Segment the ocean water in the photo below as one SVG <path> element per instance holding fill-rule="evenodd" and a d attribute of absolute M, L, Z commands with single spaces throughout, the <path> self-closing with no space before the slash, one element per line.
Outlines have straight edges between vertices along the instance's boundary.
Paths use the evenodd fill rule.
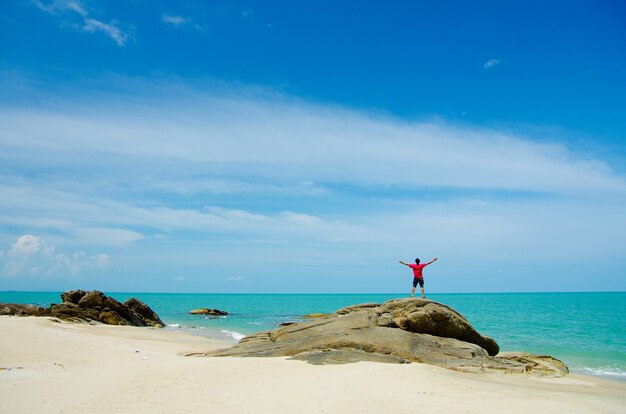
<path fill-rule="evenodd" d="M 563 360 L 573 372 L 626 380 L 626 292 L 588 293 L 500 293 L 478 294 L 431 294 L 428 298 L 449 305 L 465 316 L 478 331 L 495 339 L 503 352 L 516 350 L 539 354 L 548 354 Z M 235 343 L 244 335 L 276 328 L 281 321 L 299 321 L 302 315 L 315 312 L 330 313 L 342 307 L 360 303 L 373 302 L 381 303 L 387 300 L 407 296 L 400 294 L 182 294 L 160 293 L 106 293 L 122 302 L 133 296 L 149 305 L 172 330 L 184 330 L 194 334 L 227 340 Z M 56 292 L 0 292 L 0 302 L 29 303 L 45 306 L 60 302 L 60 294 Z M 191 310 L 200 307 L 215 308 L 228 311 L 230 315 L 223 317 L 210 317 L 187 314 Z"/>

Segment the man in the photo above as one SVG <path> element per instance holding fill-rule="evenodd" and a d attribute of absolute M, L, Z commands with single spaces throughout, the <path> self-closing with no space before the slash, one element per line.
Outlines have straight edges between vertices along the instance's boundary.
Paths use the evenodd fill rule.
<path fill-rule="evenodd" d="M 429 262 L 425 264 L 420 264 L 420 259 L 416 257 L 415 262 L 417 264 L 408 264 L 400 260 L 399 263 L 407 266 L 413 269 L 414 277 L 413 283 L 413 287 L 411 293 L 411 298 L 413 298 L 417 284 L 419 283 L 422 296 L 422 298 L 425 298 L 424 289 L 424 283 L 423 276 L 422 272 L 423 268 L 429 265 L 438 260 L 437 258 L 434 258 Z"/>

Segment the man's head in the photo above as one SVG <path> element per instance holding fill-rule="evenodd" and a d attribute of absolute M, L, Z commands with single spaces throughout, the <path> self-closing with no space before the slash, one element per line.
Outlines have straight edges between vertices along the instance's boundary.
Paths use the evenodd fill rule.
<path fill-rule="evenodd" d="M 416 264 L 420 264 L 420 259 L 418 258 L 416 258 L 415 261 Z"/>

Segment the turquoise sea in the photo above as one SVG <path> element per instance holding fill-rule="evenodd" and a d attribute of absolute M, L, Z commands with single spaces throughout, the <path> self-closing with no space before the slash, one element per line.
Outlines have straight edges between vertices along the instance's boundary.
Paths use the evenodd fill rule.
<path fill-rule="evenodd" d="M 566 362 L 573 372 L 626 380 L 626 292 L 588 293 L 496 293 L 474 294 L 431 294 L 428 298 L 449 305 L 464 315 L 480 333 L 495 338 L 502 351 L 517 350 L 554 356 Z M 162 293 L 106 293 L 122 302 L 133 296 L 143 301 L 156 311 L 167 325 L 167 329 L 188 331 L 195 334 L 228 340 L 234 343 L 244 335 L 274 328 L 281 322 L 297 320 L 303 315 L 315 312 L 332 312 L 344 306 L 369 302 L 381 303 L 387 300 L 407 296 L 402 294 L 184 294 Z M 29 303 L 45 306 L 60 302 L 60 292 L 0 292 L 0 302 Z M 216 308 L 230 312 L 228 316 L 215 318 L 187 314 L 189 310 L 200 307 Z"/>

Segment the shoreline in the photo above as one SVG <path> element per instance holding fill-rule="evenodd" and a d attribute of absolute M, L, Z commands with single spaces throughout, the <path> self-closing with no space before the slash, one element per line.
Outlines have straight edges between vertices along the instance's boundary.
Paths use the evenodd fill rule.
<path fill-rule="evenodd" d="M 569 295 L 566 300 L 555 303 L 551 293 L 539 293 L 537 298 L 533 299 L 525 295 L 513 301 L 500 294 L 485 293 L 491 298 L 476 302 L 476 295 L 443 294 L 440 298 L 430 298 L 452 307 L 459 312 L 483 334 L 496 339 L 502 351 L 524 351 L 538 355 L 547 354 L 564 361 L 574 373 L 619 381 L 626 381 L 626 356 L 623 352 L 623 335 L 618 328 L 623 322 L 625 316 L 622 308 L 618 306 L 626 297 L 624 292 L 610 292 L 610 297 L 600 291 L 598 298 L 590 300 L 588 295 L 577 295 L 561 291 L 558 295 Z M 243 336 L 277 328 L 280 322 L 298 320 L 303 315 L 317 311 L 331 313 L 340 308 L 357 303 L 375 302 L 380 304 L 391 298 L 378 295 L 351 294 L 347 296 L 339 294 L 326 294 L 321 301 L 318 295 L 300 294 L 298 298 L 289 298 L 294 295 L 271 295 L 267 298 L 252 302 L 245 294 L 183 294 L 175 298 L 169 294 L 135 293 L 114 297 L 122 302 L 133 296 L 149 304 L 160 316 L 170 329 L 217 339 L 223 339 L 232 344 Z M 0 292 L 1 301 L 12 303 L 37 303 L 43 306 L 48 303 L 59 303 L 59 295 L 55 293 L 22 292 L 11 295 Z M 205 306 L 228 310 L 231 315 L 214 319 L 188 315 L 185 310 Z M 588 309 L 585 313 L 578 312 L 580 308 Z M 548 308 L 544 307 L 545 302 L 552 305 Z"/>
<path fill-rule="evenodd" d="M 181 332 L 136 327 L 58 323 L 49 318 L 0 316 L 0 368 L 13 368 L 0 370 L 0 393 L 6 413 L 39 412 L 170 412 L 174 411 L 205 412 L 211 408 L 224 412 L 378 412 L 382 411 L 413 412 L 417 407 L 435 412 L 497 413 L 501 412 L 526 413 L 531 409 L 539 412 L 604 413 L 621 413 L 626 403 L 626 382 L 573 373 L 563 378 L 541 378 L 510 374 L 468 374 L 417 363 L 399 365 L 362 362 L 354 364 L 317 366 L 284 358 L 218 358 L 182 357 L 184 353 L 206 351 L 232 345 L 228 343 Z"/>

